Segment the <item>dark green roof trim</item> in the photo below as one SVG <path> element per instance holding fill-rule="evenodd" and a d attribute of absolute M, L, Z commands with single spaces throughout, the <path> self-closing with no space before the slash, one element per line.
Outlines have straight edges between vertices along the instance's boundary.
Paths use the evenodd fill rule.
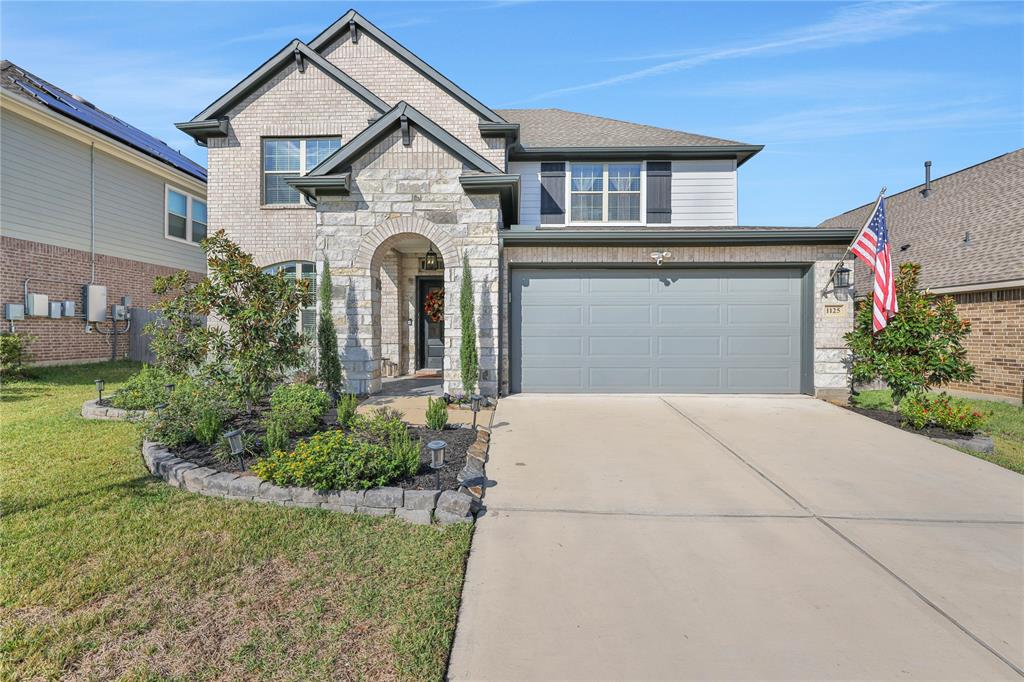
<path fill-rule="evenodd" d="M 228 136 L 228 119 L 225 117 L 206 120 L 185 122 L 174 124 L 178 129 L 195 139 L 199 144 L 204 145 L 209 138 L 220 138 Z"/>
<path fill-rule="evenodd" d="M 301 41 L 294 39 L 281 50 L 192 119 L 192 123 L 219 117 L 255 89 L 262 85 L 284 67 L 295 62 L 296 53 L 307 59 L 340 84 L 348 89 L 376 110 L 383 113 L 391 107 L 384 101 Z"/>
<path fill-rule="evenodd" d="M 497 122 L 504 122 L 503 118 L 439 72 L 353 9 L 348 11 L 309 43 L 310 47 L 318 52 L 348 31 L 352 25 L 369 34 L 376 40 L 381 43 L 397 56 L 448 93 L 487 120 Z"/>
<path fill-rule="evenodd" d="M 520 183 L 520 176 L 513 174 L 483 175 L 468 174 L 460 176 L 459 180 L 465 191 L 470 194 L 487 194 L 498 193 L 500 198 L 502 210 L 502 216 L 504 224 L 514 224 L 518 219 L 518 214 Z"/>
<path fill-rule="evenodd" d="M 846 245 L 856 236 L 857 229 L 790 228 L 782 229 L 736 229 L 650 230 L 639 228 L 626 228 L 611 230 L 511 230 L 500 233 L 503 245 L 525 245 L 546 244 L 569 245 L 625 245 L 634 244 L 669 245 L 757 245 L 780 244 L 807 245 L 827 244 Z"/>
<path fill-rule="evenodd" d="M 307 173 L 307 176 L 322 176 L 348 169 L 353 161 L 368 149 L 400 125 L 403 117 L 425 134 L 479 171 L 490 174 L 501 174 L 501 170 L 406 102 L 402 101 Z"/>
<path fill-rule="evenodd" d="M 487 121 L 480 121 L 479 125 L 479 129 L 482 136 L 503 136 L 510 143 L 514 143 L 519 140 L 520 124 L 516 123 L 499 123 Z"/>
<path fill-rule="evenodd" d="M 764 148 L 763 145 L 744 145 L 724 146 L 695 147 L 671 146 L 647 147 L 539 147 L 524 148 L 520 146 L 512 147 L 509 151 L 509 160 L 606 160 L 655 158 L 662 159 L 736 159 L 738 167 Z"/>

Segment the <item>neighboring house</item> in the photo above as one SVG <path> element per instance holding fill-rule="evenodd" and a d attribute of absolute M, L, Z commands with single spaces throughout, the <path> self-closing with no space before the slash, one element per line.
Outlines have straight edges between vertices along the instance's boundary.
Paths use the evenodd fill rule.
<path fill-rule="evenodd" d="M 307 44 L 295 39 L 180 129 L 209 147 L 211 229 L 223 229 L 268 268 L 284 262 L 313 271 L 330 257 L 340 350 L 349 391 L 375 393 L 386 376 L 441 370 L 446 392 L 461 393 L 459 288 L 464 258 L 473 272 L 482 392 L 709 392 L 842 394 L 848 383 L 843 336 L 852 326 L 852 302 L 821 291 L 829 271 L 854 235 L 851 229 L 737 227 L 737 169 L 762 147 L 558 110 L 492 110 L 352 10 Z"/>
<path fill-rule="evenodd" d="M 197 243 L 206 232 L 206 170 L 158 140 L 77 97 L 5 60 L 0 67 L 0 246 L 2 257 L 0 302 L 7 304 L 41 303 L 44 295 L 48 304 L 36 310 L 26 309 L 23 321 L 9 319 L 5 304 L 3 327 L 36 337 L 29 347 L 32 362 L 44 364 L 110 359 L 117 343 L 117 356 L 123 357 L 128 349 L 128 336 L 113 336 L 113 331 L 126 332 L 129 321 L 112 322 L 111 307 L 129 296 L 131 306 L 147 306 L 156 301 L 152 291 L 153 277 L 185 269 L 199 278 L 205 275 L 205 259 Z M 87 323 L 83 287 L 90 284 L 106 286 L 106 322 Z M 59 320 L 48 316 L 54 302 Z M 93 306 L 101 300 L 94 293 Z"/>
<path fill-rule="evenodd" d="M 1017 150 L 886 197 L 886 210 L 895 264 L 911 260 L 922 265 L 921 285 L 932 293 L 952 295 L 961 318 L 971 321 L 973 331 L 967 341 L 968 357 L 978 370 L 975 381 L 970 385 L 954 384 L 952 388 L 1020 403 L 1024 397 L 1024 149 Z M 869 204 L 825 220 L 820 227 L 861 227 L 874 204 Z M 855 267 L 856 296 L 868 295 L 870 278 L 867 268 L 858 261 Z"/>

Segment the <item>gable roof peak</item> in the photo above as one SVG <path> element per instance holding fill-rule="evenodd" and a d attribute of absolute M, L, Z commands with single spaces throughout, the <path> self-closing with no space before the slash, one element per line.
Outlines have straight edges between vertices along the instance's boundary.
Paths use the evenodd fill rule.
<path fill-rule="evenodd" d="M 354 26 L 370 35 L 393 54 L 487 121 L 496 122 L 505 122 L 501 115 L 488 107 L 457 85 L 355 10 L 350 9 L 308 43 L 309 47 L 319 53 L 332 44 Z"/>

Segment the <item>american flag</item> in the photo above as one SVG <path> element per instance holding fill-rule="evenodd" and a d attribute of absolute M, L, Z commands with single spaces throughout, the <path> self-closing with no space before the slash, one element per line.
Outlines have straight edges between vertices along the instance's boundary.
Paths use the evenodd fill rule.
<path fill-rule="evenodd" d="M 884 329 L 888 322 L 898 311 L 897 297 L 891 258 L 891 252 L 886 220 L 884 196 L 880 196 L 873 211 L 851 246 L 852 252 L 866 264 L 874 273 L 873 302 L 873 329 L 876 333 Z"/>

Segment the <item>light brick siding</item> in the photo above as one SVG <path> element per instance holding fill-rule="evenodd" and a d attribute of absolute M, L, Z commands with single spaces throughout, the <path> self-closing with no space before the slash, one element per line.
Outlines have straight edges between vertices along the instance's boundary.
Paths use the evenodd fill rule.
<path fill-rule="evenodd" d="M 426 115 L 436 123 L 496 165 L 500 169 L 505 170 L 505 148 L 503 138 L 482 137 L 479 130 L 480 115 L 449 94 L 364 32 L 356 44 L 351 41 L 350 34 L 346 33 L 322 51 L 323 56 L 391 105 L 403 100 Z"/>
<path fill-rule="evenodd" d="M 462 257 L 468 258 L 472 273 L 476 306 L 482 391 L 493 395 L 497 389 L 497 354 L 498 228 L 501 220 L 498 196 L 466 195 L 458 179 L 464 170 L 461 161 L 413 128 L 410 147 L 403 146 L 400 132 L 383 139 L 353 164 L 350 196 L 320 202 L 316 244 L 330 256 L 334 281 L 345 293 L 334 298 L 334 312 L 348 389 L 362 394 L 379 390 L 383 358 L 408 365 L 416 355 L 407 335 L 404 361 L 400 330 L 406 319 L 397 319 L 385 297 L 410 303 L 416 289 L 409 287 L 407 270 L 397 275 L 407 286 L 396 287 L 392 244 L 404 235 L 416 234 L 429 238 L 444 261 L 444 271 L 436 273 L 445 281 L 445 327 L 444 388 L 453 395 L 462 392 L 459 352 L 461 334 L 458 302 Z"/>
<path fill-rule="evenodd" d="M 833 293 L 821 294 L 821 289 L 837 259 L 842 255 L 844 247 L 824 246 L 778 246 L 736 247 L 724 246 L 682 247 L 672 246 L 673 264 L 780 263 L 814 265 L 814 352 L 813 357 L 815 394 L 824 397 L 840 397 L 848 393 L 849 379 L 847 361 L 849 354 L 843 336 L 853 328 L 853 301 L 848 297 L 837 298 Z M 629 263 L 645 268 L 651 268 L 650 247 L 567 247 L 561 246 L 537 247 L 508 246 L 503 251 L 504 267 L 502 287 L 507 292 L 509 267 L 519 264 L 562 264 L 574 266 Z M 509 372 L 508 304 L 507 299 L 502 301 L 502 392 L 507 393 Z M 825 304 L 843 306 L 838 316 L 825 316 Z"/>
<path fill-rule="evenodd" d="M 268 265 L 289 260 L 315 261 L 315 211 L 304 204 L 299 207 L 262 206 L 262 137 L 295 137 L 338 136 L 345 142 L 363 130 L 375 110 L 312 64 L 307 64 L 304 74 L 292 63 L 228 112 L 230 122 L 228 138 L 211 138 L 209 145 L 208 219 L 211 231 L 222 229 L 245 250 L 255 255 L 259 264 Z"/>
<path fill-rule="evenodd" d="M 32 363 L 52 364 L 112 359 L 112 337 L 95 331 L 87 334 L 83 318 L 82 286 L 90 282 L 90 252 L 2 236 L 0 244 L 3 255 L 3 267 L 0 276 L 0 299 L 4 302 L 24 302 L 23 284 L 26 278 L 40 278 L 30 282 L 30 292 L 47 294 L 51 301 L 71 300 L 75 302 L 77 317 L 64 319 L 30 318 L 15 323 L 15 332 L 32 335 L 35 339 L 28 347 Z M 174 273 L 177 269 L 133 260 L 96 254 L 96 283 L 107 286 L 107 306 L 120 302 L 122 296 L 132 296 L 132 307 L 149 307 L 158 300 L 151 288 L 155 277 Z M 128 350 L 128 335 L 119 335 L 117 357 L 126 357 Z M 194 280 L 201 279 L 205 274 L 196 272 L 192 274 Z M 110 330 L 110 322 L 102 324 L 104 330 Z M 63 282 L 44 281 L 50 277 Z M 4 329 L 9 328 L 5 318 Z"/>
<path fill-rule="evenodd" d="M 978 292 L 953 295 L 960 318 L 971 322 L 973 332 L 967 337 L 966 345 L 969 360 L 977 369 L 976 380 L 970 384 L 951 384 L 950 388 L 975 393 L 1012 399 L 1019 403 L 1024 397 L 1024 288 Z"/>

